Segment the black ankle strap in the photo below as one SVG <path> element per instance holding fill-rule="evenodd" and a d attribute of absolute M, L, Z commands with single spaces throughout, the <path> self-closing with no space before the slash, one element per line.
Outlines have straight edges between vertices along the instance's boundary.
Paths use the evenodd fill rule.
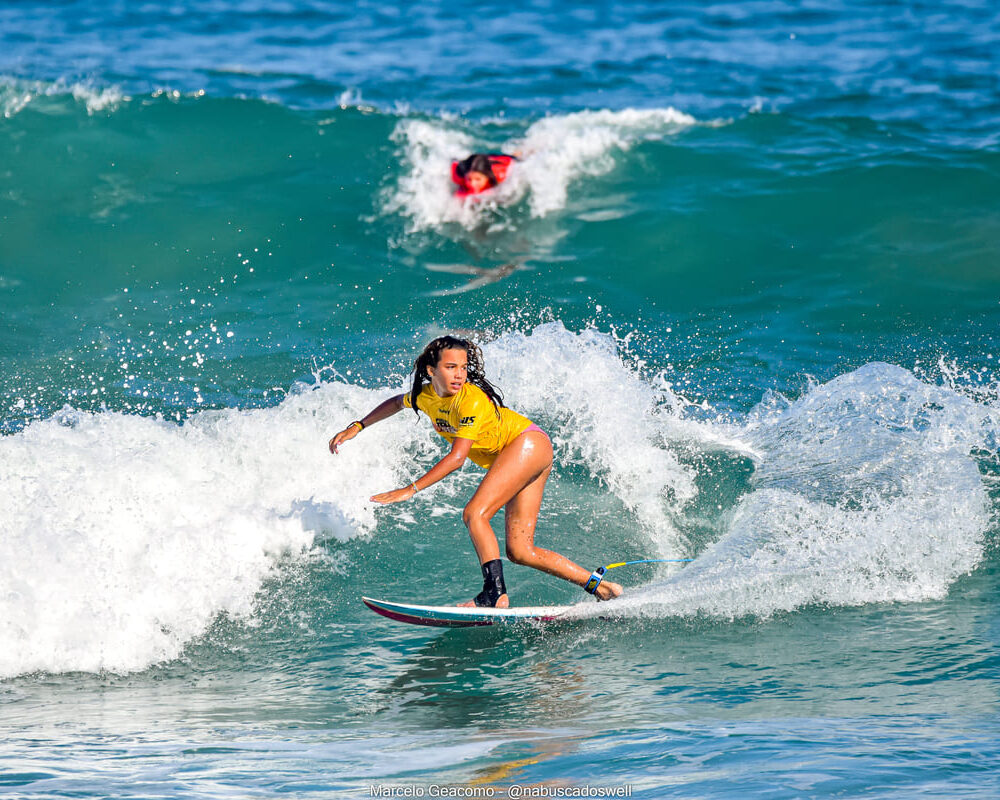
<path fill-rule="evenodd" d="M 500 559 L 495 559 L 485 563 L 481 567 L 484 580 L 483 591 L 476 596 L 474 601 L 476 606 L 485 607 L 495 607 L 500 596 L 507 593 L 503 576 L 502 563 Z"/>

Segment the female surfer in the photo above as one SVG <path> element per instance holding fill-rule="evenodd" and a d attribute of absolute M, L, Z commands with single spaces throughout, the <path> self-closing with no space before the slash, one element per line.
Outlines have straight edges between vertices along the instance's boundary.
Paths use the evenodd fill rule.
<path fill-rule="evenodd" d="M 517 155 L 475 153 L 463 160 L 452 163 L 452 180 L 458 187 L 455 194 L 463 196 L 477 195 L 495 187 L 506 179 L 509 167 L 516 159 Z"/>
<path fill-rule="evenodd" d="M 501 507 L 505 507 L 506 551 L 509 559 L 578 584 L 604 601 L 622 594 L 621 586 L 606 579 L 593 580 L 591 573 L 558 553 L 535 546 L 534 535 L 545 484 L 552 468 L 553 454 L 550 438 L 529 419 L 505 407 L 500 393 L 485 377 L 481 351 L 473 342 L 452 336 L 442 336 L 430 342 L 416 360 L 411 391 L 390 398 L 337 434 L 328 443 L 332 452 L 369 426 L 407 408 L 422 411 L 432 420 L 435 430 L 452 445 L 449 452 L 432 468 L 408 486 L 374 495 L 370 500 L 384 504 L 406 501 L 461 467 L 468 458 L 488 471 L 464 509 L 463 517 L 479 559 L 484 582 L 482 592 L 465 605 L 509 607 L 497 540 L 489 522 Z"/>

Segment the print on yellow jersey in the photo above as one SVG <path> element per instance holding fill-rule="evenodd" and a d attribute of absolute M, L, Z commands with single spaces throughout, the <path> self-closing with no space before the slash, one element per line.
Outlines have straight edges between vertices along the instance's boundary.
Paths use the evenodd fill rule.
<path fill-rule="evenodd" d="M 424 386 L 417 398 L 417 407 L 431 419 L 437 432 L 451 444 L 456 437 L 474 441 L 469 457 L 477 465 L 489 469 L 499 452 L 531 425 L 531 420 L 507 408 L 495 407 L 483 390 L 473 384 L 466 383 L 460 391 L 451 397 L 439 397 L 429 383 Z M 410 396 L 408 392 L 404 396 L 404 406 L 411 408 Z"/>

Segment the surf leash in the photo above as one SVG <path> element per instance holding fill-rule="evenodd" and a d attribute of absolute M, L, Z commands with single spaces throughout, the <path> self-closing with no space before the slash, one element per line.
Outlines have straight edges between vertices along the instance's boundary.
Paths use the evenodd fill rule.
<path fill-rule="evenodd" d="M 598 587 L 602 581 L 607 570 L 624 566 L 647 563 L 682 563 L 691 562 L 695 559 L 688 558 L 680 559 L 647 559 L 613 563 L 605 566 L 599 567 L 593 572 L 587 582 L 583 587 L 585 591 L 591 594 L 595 594 Z"/>

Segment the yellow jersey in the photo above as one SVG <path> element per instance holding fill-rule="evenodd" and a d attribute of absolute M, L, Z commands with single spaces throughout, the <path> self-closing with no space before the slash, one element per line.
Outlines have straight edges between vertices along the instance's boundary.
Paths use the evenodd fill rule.
<path fill-rule="evenodd" d="M 474 441 L 468 457 L 484 469 L 489 469 L 500 452 L 532 424 L 531 420 L 505 407 L 495 407 L 484 391 L 474 384 L 466 383 L 455 395 L 448 397 L 439 397 L 428 382 L 417 396 L 417 407 L 430 418 L 436 431 L 451 444 L 457 437 Z M 405 393 L 403 398 L 405 407 L 411 408 L 410 393 Z"/>

